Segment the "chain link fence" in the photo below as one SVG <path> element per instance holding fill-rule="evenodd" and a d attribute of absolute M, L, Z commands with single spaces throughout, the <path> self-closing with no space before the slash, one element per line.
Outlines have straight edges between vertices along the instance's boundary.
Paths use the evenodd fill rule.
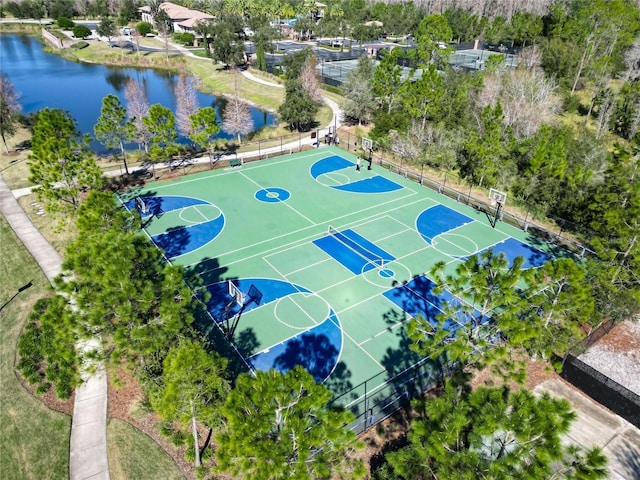
<path fill-rule="evenodd" d="M 372 163 L 402 176 L 458 202 L 492 215 L 496 209 L 486 201 L 472 196 L 472 185 L 467 193 L 462 192 L 446 185 L 446 178 L 441 182 L 432 179 L 417 172 L 409 165 L 398 164 L 393 161 L 394 155 L 385 149 L 378 147 L 372 154 Z M 558 226 L 557 230 L 552 230 L 535 222 L 528 214 L 523 218 L 502 209 L 499 214 L 499 220 L 526 232 L 542 242 L 552 244 L 569 251 L 581 257 L 596 255 L 593 251 L 580 242 L 567 236 L 565 226 L 571 223 L 559 218 L 553 219 Z M 361 147 L 362 138 L 338 128 L 337 133 L 340 140 L 336 145 L 345 150 L 352 153 L 366 156 Z"/>

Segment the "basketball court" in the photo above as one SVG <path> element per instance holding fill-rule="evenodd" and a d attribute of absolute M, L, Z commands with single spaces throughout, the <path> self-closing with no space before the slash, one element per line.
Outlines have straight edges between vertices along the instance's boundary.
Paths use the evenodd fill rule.
<path fill-rule="evenodd" d="M 305 152 L 189 176 L 173 182 L 148 184 L 144 189 L 122 194 L 121 199 L 127 207 L 140 209 L 147 234 L 171 262 L 199 274 L 208 292 L 206 305 L 211 316 L 251 368 L 287 370 L 302 364 L 318 382 L 323 382 L 348 404 L 363 395 L 383 388 L 391 378 L 420 361 L 410 350 L 403 326 L 408 319 L 419 314 L 432 319 L 442 311 L 442 303 L 454 300 L 447 292 L 436 296 L 427 273 L 436 262 L 444 261 L 450 271 L 467 258 L 490 248 L 502 253 L 511 261 L 520 255 L 525 257 L 525 268 L 536 268 L 554 256 L 553 246 L 543 245 L 528 234 L 497 221 L 492 212 L 474 210 L 375 165 L 370 170 L 366 161 L 356 170 L 356 157 L 332 146 Z M 498 191 L 496 212 L 505 200 Z"/>

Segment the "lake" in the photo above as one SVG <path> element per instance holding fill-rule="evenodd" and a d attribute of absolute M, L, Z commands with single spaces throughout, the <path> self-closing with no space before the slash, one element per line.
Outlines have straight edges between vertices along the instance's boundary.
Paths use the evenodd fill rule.
<path fill-rule="evenodd" d="M 100 114 L 103 98 L 110 93 L 119 97 L 123 105 L 127 106 L 124 94 L 125 85 L 129 79 L 137 80 L 144 85 L 150 105 L 158 103 L 175 112 L 175 103 L 174 86 L 177 81 L 177 76 L 161 70 L 124 68 L 73 62 L 62 58 L 56 54 L 46 53 L 39 38 L 4 33 L 0 37 L 0 55 L 2 71 L 9 79 L 21 96 L 20 100 L 25 114 L 36 112 L 46 107 L 67 110 L 76 121 L 80 132 L 93 134 L 93 128 Z M 225 99 L 198 92 L 197 96 L 200 107 L 211 106 L 216 108 L 219 124 L 223 123 L 220 111 L 224 109 Z M 276 123 L 274 114 L 250 107 L 255 130 L 267 125 L 272 125 Z M 103 153 L 106 149 L 95 140 L 91 145 L 94 150 Z M 218 136 L 222 138 L 232 138 L 228 133 L 221 131 Z M 181 143 L 186 143 L 186 139 L 181 139 Z"/>

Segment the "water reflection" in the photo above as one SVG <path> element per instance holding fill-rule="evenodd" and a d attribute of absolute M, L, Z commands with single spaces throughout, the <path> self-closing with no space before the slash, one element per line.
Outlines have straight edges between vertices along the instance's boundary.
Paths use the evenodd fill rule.
<path fill-rule="evenodd" d="M 21 95 L 21 103 L 25 114 L 35 112 L 46 107 L 67 110 L 77 122 L 80 132 L 93 134 L 93 127 L 99 116 L 103 98 L 110 93 L 119 97 L 122 104 L 126 105 L 124 94 L 126 82 L 131 78 L 143 84 L 150 105 L 158 103 L 174 111 L 176 105 L 174 92 L 177 76 L 162 70 L 156 71 L 149 69 L 121 68 L 73 62 L 45 52 L 40 39 L 31 37 L 12 34 L 1 34 L 0 39 L 0 56 L 3 74 L 7 76 Z M 222 125 L 222 112 L 226 103 L 226 98 L 197 93 L 199 106 L 213 106 L 216 110 L 220 125 Z M 273 114 L 250 107 L 253 123 L 256 130 L 276 122 Z M 91 145 L 96 151 L 104 152 L 104 147 L 95 141 Z M 222 138 L 233 138 L 222 130 L 218 136 Z M 183 137 L 181 143 L 189 143 Z"/>

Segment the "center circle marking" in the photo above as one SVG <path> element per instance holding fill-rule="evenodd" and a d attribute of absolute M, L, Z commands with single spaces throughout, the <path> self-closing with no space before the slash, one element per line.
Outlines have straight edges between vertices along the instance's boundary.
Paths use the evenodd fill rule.
<path fill-rule="evenodd" d="M 284 189 L 275 187 L 273 188 L 267 188 L 259 190 L 255 193 L 255 198 L 260 201 L 268 203 L 275 203 L 289 199 L 291 195 L 290 192 Z"/>

